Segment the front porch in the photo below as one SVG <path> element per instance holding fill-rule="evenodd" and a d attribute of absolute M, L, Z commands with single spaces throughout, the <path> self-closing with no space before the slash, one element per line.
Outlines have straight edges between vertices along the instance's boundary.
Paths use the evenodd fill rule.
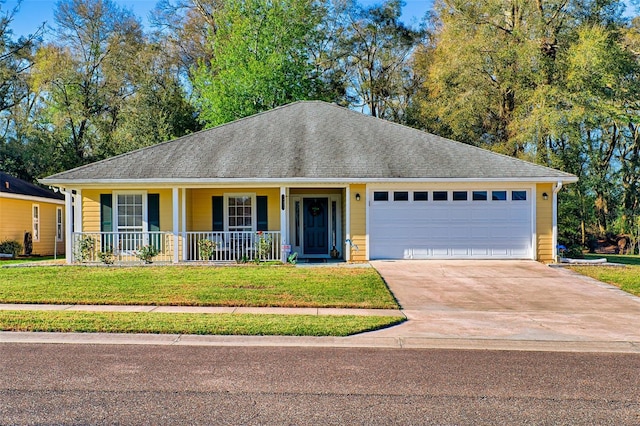
<path fill-rule="evenodd" d="M 69 210 L 67 232 L 68 236 L 67 263 L 140 263 L 143 252 L 150 253 L 153 262 L 175 263 L 180 262 L 219 262 L 286 261 L 289 253 L 296 253 L 299 259 L 348 261 L 353 259 L 352 217 L 356 211 L 357 226 L 364 228 L 364 202 L 360 202 L 360 191 L 364 194 L 365 187 L 358 188 L 357 198 L 350 185 L 315 187 L 291 187 L 151 188 L 144 190 L 128 188 L 109 190 L 85 188 L 67 191 Z"/>
<path fill-rule="evenodd" d="M 142 261 L 141 256 L 143 251 L 154 253 L 149 260 L 153 262 L 170 263 L 179 262 L 231 262 L 240 263 L 266 261 L 286 261 L 281 250 L 281 233 L 277 231 L 259 231 L 257 232 L 185 232 L 178 235 L 168 232 L 89 232 L 73 233 L 74 248 L 72 262 L 89 263 L 133 263 Z M 176 258 L 174 249 L 176 241 L 178 248 L 178 258 Z"/>

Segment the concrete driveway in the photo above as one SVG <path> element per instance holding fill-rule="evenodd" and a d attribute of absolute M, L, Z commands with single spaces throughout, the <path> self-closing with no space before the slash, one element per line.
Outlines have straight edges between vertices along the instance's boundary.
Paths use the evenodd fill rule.
<path fill-rule="evenodd" d="M 464 261 L 413 260 L 409 261 L 375 261 L 371 262 L 388 284 L 410 321 L 397 327 L 375 332 L 376 337 L 393 336 L 406 339 L 466 339 L 550 342 L 588 342 L 596 346 L 601 343 L 605 346 L 615 343 L 640 348 L 640 299 L 611 286 L 561 268 L 554 268 L 532 261 Z"/>

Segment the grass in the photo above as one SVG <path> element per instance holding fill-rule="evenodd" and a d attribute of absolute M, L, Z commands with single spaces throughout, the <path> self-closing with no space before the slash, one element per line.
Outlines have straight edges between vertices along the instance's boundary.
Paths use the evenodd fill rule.
<path fill-rule="evenodd" d="M 585 255 L 586 259 L 607 258 L 607 262 L 625 264 L 625 267 L 583 266 L 572 266 L 569 268 L 581 274 L 618 287 L 622 290 L 640 297 L 640 256 L 610 255 Z"/>
<path fill-rule="evenodd" d="M 357 308 L 398 308 L 397 304 L 379 275 L 373 268 L 301 268 L 278 266 L 209 267 L 193 266 L 107 267 L 44 267 L 0 268 L 0 303 L 89 304 L 213 306 L 334 307 Z"/>
<path fill-rule="evenodd" d="M 12 259 L 0 259 L 0 267 L 4 265 L 22 264 L 26 263 L 30 264 L 39 262 L 50 261 L 54 260 L 54 256 L 44 256 L 40 257 L 37 256 L 33 257 L 28 257 Z M 60 255 L 56 258 L 59 260 L 64 259 L 64 255 Z"/>
<path fill-rule="evenodd" d="M 178 334 L 213 335 L 272 335 L 295 336 L 346 336 L 379 329 L 398 324 L 404 321 L 402 317 L 357 316 L 266 315 L 244 314 L 187 314 L 111 312 L 105 313 L 92 312 L 26 311 L 0 311 L 0 330 L 5 331 L 52 332 L 123 333 Z"/>

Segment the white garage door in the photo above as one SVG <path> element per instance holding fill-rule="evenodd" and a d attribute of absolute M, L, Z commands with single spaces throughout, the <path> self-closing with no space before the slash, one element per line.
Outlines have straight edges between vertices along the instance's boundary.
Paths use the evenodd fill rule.
<path fill-rule="evenodd" d="M 420 191 L 376 190 L 370 193 L 370 259 L 484 258 L 532 259 L 532 216 L 531 191 L 519 189 L 483 190 L 467 190 Z"/>

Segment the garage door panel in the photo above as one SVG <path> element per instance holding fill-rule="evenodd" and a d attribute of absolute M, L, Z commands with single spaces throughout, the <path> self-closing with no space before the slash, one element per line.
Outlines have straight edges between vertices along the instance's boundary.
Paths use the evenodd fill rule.
<path fill-rule="evenodd" d="M 452 201 L 440 202 L 431 201 L 419 202 L 372 202 L 369 211 L 370 258 L 374 259 L 393 258 L 400 259 L 457 258 L 532 258 L 532 217 L 530 195 L 526 201 L 508 201 L 457 202 Z"/>
<path fill-rule="evenodd" d="M 482 227 L 478 226 L 474 226 L 471 230 L 471 239 L 487 238 L 491 238 L 491 234 L 492 230 L 489 228 L 484 226 Z"/>
<path fill-rule="evenodd" d="M 443 213 L 447 216 L 444 216 L 451 220 L 458 221 L 468 221 L 472 219 L 472 212 L 468 209 L 458 207 Z"/>
<path fill-rule="evenodd" d="M 451 250 L 452 256 L 459 256 L 468 257 L 470 253 L 469 254 L 470 250 L 466 248 L 454 248 Z"/>
<path fill-rule="evenodd" d="M 509 256 L 509 252 L 508 250 L 503 248 L 503 249 L 492 248 L 490 252 L 491 252 L 490 256 L 493 257 L 507 257 Z"/>
<path fill-rule="evenodd" d="M 471 251 L 472 256 L 477 257 L 487 257 L 491 256 L 491 253 L 489 249 L 485 248 L 472 248 Z"/>
<path fill-rule="evenodd" d="M 431 256 L 436 257 L 444 257 L 449 256 L 449 250 L 446 248 L 435 248 L 431 250 L 432 254 Z"/>

